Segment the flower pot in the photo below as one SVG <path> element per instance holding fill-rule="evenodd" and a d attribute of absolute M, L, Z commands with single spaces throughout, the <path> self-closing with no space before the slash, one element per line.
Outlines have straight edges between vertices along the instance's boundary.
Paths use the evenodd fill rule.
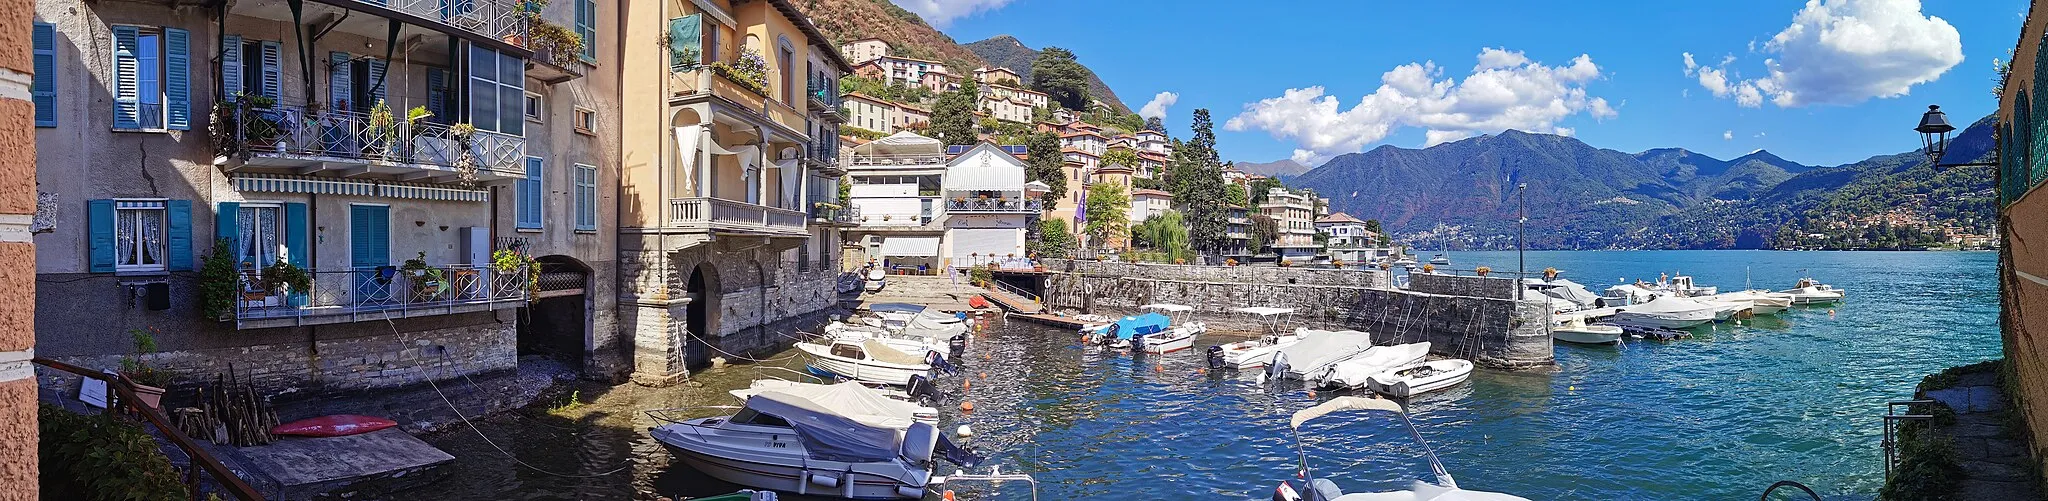
<path fill-rule="evenodd" d="M 163 388 L 138 384 L 135 384 L 133 388 L 139 404 L 153 409 L 160 408 L 160 402 L 166 390 Z"/>
<path fill-rule="evenodd" d="M 288 305 L 294 307 L 299 307 L 303 308 L 309 304 L 309 298 L 308 294 L 302 293 L 295 293 L 287 296 Z"/>

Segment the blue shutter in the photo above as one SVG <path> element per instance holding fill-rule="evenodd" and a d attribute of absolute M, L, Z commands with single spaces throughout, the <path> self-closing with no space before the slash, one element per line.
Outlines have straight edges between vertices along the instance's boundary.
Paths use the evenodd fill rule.
<path fill-rule="evenodd" d="M 389 233 L 388 208 L 383 206 L 352 205 L 351 210 L 351 231 L 350 235 L 351 253 L 351 265 L 360 268 L 376 267 L 389 265 Z"/>
<path fill-rule="evenodd" d="M 260 92 L 274 102 L 281 102 L 281 81 L 282 77 L 281 62 L 281 47 L 279 43 L 274 41 L 264 41 L 261 45 L 261 87 Z"/>
<path fill-rule="evenodd" d="M 192 202 L 188 200 L 169 200 L 167 204 L 167 222 L 165 230 L 167 241 L 168 269 L 172 271 L 188 271 L 193 269 L 193 256 L 191 212 Z"/>
<path fill-rule="evenodd" d="M 141 129 L 139 106 L 139 94 L 138 73 L 140 64 L 138 58 L 139 44 L 138 39 L 139 35 L 138 28 L 131 26 L 113 26 L 114 46 L 113 124 L 115 128 L 126 129 Z"/>
<path fill-rule="evenodd" d="M 363 104 L 364 109 L 374 106 L 377 102 L 384 101 L 387 95 L 386 90 L 388 86 L 385 82 L 385 77 L 387 62 L 382 60 L 370 59 L 364 61 L 367 65 L 367 80 L 364 84 L 370 86 L 369 101 Z M 404 117 L 404 110 L 397 110 L 393 113 L 400 117 Z"/>
<path fill-rule="evenodd" d="M 353 88 L 351 80 L 352 70 L 351 57 L 345 52 L 330 52 L 330 109 L 337 111 L 351 111 L 355 109 L 349 102 L 353 93 Z"/>
<path fill-rule="evenodd" d="M 171 28 L 164 28 L 166 47 L 165 62 L 166 128 L 174 130 L 190 130 L 191 124 L 189 58 L 190 35 L 186 30 Z"/>
<path fill-rule="evenodd" d="M 596 191 L 595 187 L 596 177 L 596 170 L 594 166 L 578 165 L 575 171 L 575 200 L 576 230 L 594 230 L 596 225 Z"/>
<path fill-rule="evenodd" d="M 447 85 L 448 74 L 446 70 L 435 68 L 429 68 L 427 72 L 427 108 L 433 116 L 432 120 L 437 123 L 452 124 L 454 119 L 453 112 L 447 108 Z"/>
<path fill-rule="evenodd" d="M 242 72 L 243 59 L 242 48 L 242 38 L 238 35 L 223 35 L 222 44 L 220 80 L 221 98 L 229 103 L 235 101 L 235 96 L 243 91 L 242 84 L 243 77 Z"/>
<path fill-rule="evenodd" d="M 88 201 L 88 227 L 89 271 L 94 273 L 115 272 L 116 250 L 114 234 L 116 213 L 114 200 L 109 199 Z"/>
<path fill-rule="evenodd" d="M 304 203 L 285 203 L 283 212 L 285 231 L 284 245 L 286 250 L 289 262 L 296 266 L 309 269 L 307 254 L 312 250 L 308 236 L 309 216 L 308 205 Z"/>
<path fill-rule="evenodd" d="M 542 187 L 541 178 L 544 166 L 541 157 L 528 157 L 526 165 L 526 177 L 518 183 L 517 198 L 517 228 L 538 228 L 542 227 L 541 191 Z"/>
<path fill-rule="evenodd" d="M 32 83 L 32 93 L 35 110 L 35 126 L 40 127 L 55 127 L 57 123 L 56 97 L 55 36 L 53 24 L 34 22 L 32 36 L 34 77 Z"/>
<path fill-rule="evenodd" d="M 241 244 L 239 240 L 238 221 L 238 215 L 240 206 L 240 202 L 218 202 L 216 211 L 215 236 L 217 241 L 225 241 L 231 255 L 238 255 Z M 209 244 L 207 249 L 211 250 L 213 246 Z"/>

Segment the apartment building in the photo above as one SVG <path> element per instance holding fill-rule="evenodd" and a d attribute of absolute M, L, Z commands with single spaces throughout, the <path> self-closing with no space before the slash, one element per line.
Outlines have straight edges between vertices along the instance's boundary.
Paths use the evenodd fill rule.
<path fill-rule="evenodd" d="M 1229 259 L 1234 259 L 1242 263 L 1249 263 L 1252 255 L 1250 248 L 1252 233 L 1250 210 L 1241 206 L 1227 206 L 1226 217 L 1226 240 L 1224 246 L 1220 251 L 1221 255 Z"/>
<path fill-rule="evenodd" d="M 620 54 L 613 38 L 617 16 L 591 0 L 555 2 L 535 17 L 510 0 L 475 0 L 450 9 L 337 1 L 304 3 L 296 10 L 284 0 L 250 0 L 202 5 L 74 0 L 35 1 L 36 128 L 40 207 L 34 226 L 38 354 L 90 367 L 114 368 L 115 359 L 132 351 L 130 332 L 151 333 L 158 351 L 142 357 L 184 384 L 211 380 L 231 366 L 266 392 L 294 388 L 306 395 L 396 387 L 437 379 L 510 371 L 523 353 L 551 353 L 601 379 L 621 375 L 631 366 L 611 312 L 619 149 L 615 138 Z M 573 47 L 527 37 L 536 19 L 570 28 L 591 43 Z M 266 285 L 264 268 L 302 268 L 310 279 L 300 287 Z M 493 261 L 498 250 L 537 259 L 539 283 L 532 284 L 524 260 Z M 234 291 L 205 306 L 205 289 Z"/>
<path fill-rule="evenodd" d="M 996 95 L 984 92 L 980 100 L 980 109 L 991 117 L 1002 120 L 1021 123 L 1029 123 L 1032 119 L 1034 107 L 1029 100 L 1015 97 L 1000 97 Z"/>
<path fill-rule="evenodd" d="M 897 104 L 889 101 L 859 93 L 846 93 L 841 96 L 842 104 L 847 113 L 846 125 L 884 133 L 895 132 L 899 124 Z"/>
<path fill-rule="evenodd" d="M 890 55 L 890 48 L 886 42 L 878 38 L 866 38 L 842 44 L 839 49 L 845 60 L 851 64 L 858 66 Z"/>
<path fill-rule="evenodd" d="M 1016 102 L 1032 108 L 1043 108 L 1050 104 L 1049 95 L 1037 91 L 994 83 L 988 83 L 979 86 L 983 101 L 997 101 L 1004 100 Z M 1028 123 L 1030 120 L 1028 114 L 1026 119 L 1019 121 Z"/>
<path fill-rule="evenodd" d="M 1275 221 L 1278 232 L 1276 240 L 1268 245 L 1279 259 L 1286 261 L 1308 261 L 1316 256 L 1321 247 L 1315 243 L 1314 206 L 1309 197 L 1297 194 L 1281 188 L 1272 188 L 1268 192 L 1266 201 L 1259 206 L 1261 213 Z"/>
<path fill-rule="evenodd" d="M 1152 189 L 1134 188 L 1129 191 L 1132 205 L 1129 214 L 1131 225 L 1135 226 L 1151 218 L 1160 216 L 1172 209 L 1173 197 L 1171 193 L 1162 190 Z"/>
<path fill-rule="evenodd" d="M 985 142 L 950 156 L 942 141 L 904 132 L 853 148 L 845 165 L 852 180 L 850 205 L 860 213 L 855 226 L 846 230 L 848 240 L 859 247 L 864 260 L 903 273 L 935 273 L 944 269 L 970 267 L 1021 254 L 1026 230 L 1039 211 L 1043 185 L 1024 182 L 1024 163 L 1007 150 Z"/>
<path fill-rule="evenodd" d="M 1326 236 L 1326 252 L 1332 260 L 1348 263 L 1369 263 L 1384 259 L 1392 254 L 1392 249 L 1378 246 L 1380 235 L 1368 230 L 1364 222 L 1343 212 L 1339 212 L 1315 219 L 1315 229 Z"/>
<path fill-rule="evenodd" d="M 981 67 L 973 71 L 973 76 L 976 82 L 985 85 L 994 84 L 1010 85 L 1013 81 L 1017 86 L 1025 83 L 1020 75 L 1011 69 L 1004 67 Z"/>

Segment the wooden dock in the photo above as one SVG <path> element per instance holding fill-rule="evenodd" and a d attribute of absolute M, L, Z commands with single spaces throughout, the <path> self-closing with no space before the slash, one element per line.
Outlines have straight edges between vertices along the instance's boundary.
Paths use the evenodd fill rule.
<path fill-rule="evenodd" d="M 1068 316 L 1060 316 L 1044 313 L 1037 313 L 1025 314 L 1013 313 L 1006 316 L 1006 320 L 1019 320 L 1058 328 L 1078 330 L 1087 323 Z"/>
<path fill-rule="evenodd" d="M 990 290 L 980 294 L 984 299 L 1012 314 L 1040 314 L 1045 312 L 1045 307 L 1037 302 L 1009 293 L 996 290 Z"/>

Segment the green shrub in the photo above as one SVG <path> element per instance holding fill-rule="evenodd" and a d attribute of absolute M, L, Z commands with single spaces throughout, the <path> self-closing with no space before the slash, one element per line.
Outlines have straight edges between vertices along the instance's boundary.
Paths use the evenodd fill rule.
<path fill-rule="evenodd" d="M 181 483 L 181 475 L 161 452 L 153 438 L 135 425 L 117 420 L 104 414 L 82 415 L 44 403 L 39 410 L 39 458 L 41 498 L 46 499 L 86 500 L 174 500 L 191 498 L 186 486 Z"/>
<path fill-rule="evenodd" d="M 238 293 L 238 274 L 230 246 L 226 239 L 217 239 L 211 253 L 204 258 L 198 274 L 199 299 L 197 306 L 202 317 L 208 319 L 220 319 L 233 309 L 235 299 Z"/>
<path fill-rule="evenodd" d="M 993 281 L 991 270 L 985 265 L 978 265 L 971 268 L 970 273 L 970 280 L 973 285 L 980 286 L 986 286 Z"/>

